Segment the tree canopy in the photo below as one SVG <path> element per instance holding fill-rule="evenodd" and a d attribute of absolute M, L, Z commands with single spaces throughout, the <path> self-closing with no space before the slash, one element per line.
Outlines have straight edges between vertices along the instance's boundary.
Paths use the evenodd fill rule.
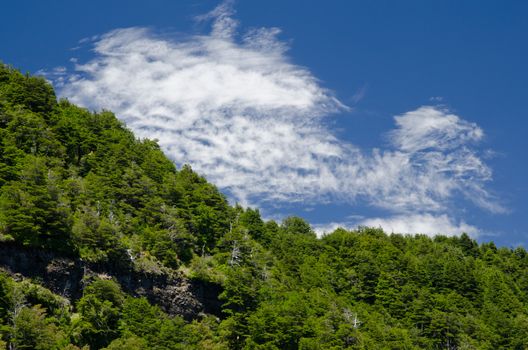
<path fill-rule="evenodd" d="M 132 268 L 140 271 L 165 270 L 220 286 L 221 317 L 205 314 L 191 321 L 166 313 L 146 299 L 126 294 L 116 280 L 100 278 L 88 281 L 79 300 L 68 300 L 49 291 L 36 280 L 21 279 L 7 273 L 0 273 L 0 349 L 412 349 L 528 349 L 528 254 L 524 248 L 498 248 L 492 243 L 478 243 L 465 234 L 456 237 L 388 234 L 376 228 L 340 229 L 318 238 L 309 224 L 300 217 L 288 217 L 279 223 L 263 220 L 258 209 L 230 205 L 223 194 L 187 164 L 179 169 L 161 152 L 156 140 L 139 140 L 110 111 L 92 112 L 64 100 L 57 101 L 53 89 L 44 79 L 23 74 L 0 63 L 0 243 L 50 251 L 87 262 Z"/>

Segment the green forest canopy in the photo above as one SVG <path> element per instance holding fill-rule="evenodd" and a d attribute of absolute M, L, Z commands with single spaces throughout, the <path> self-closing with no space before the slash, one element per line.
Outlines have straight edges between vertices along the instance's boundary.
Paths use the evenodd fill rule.
<path fill-rule="evenodd" d="M 230 205 L 217 188 L 187 166 L 177 169 L 153 140 L 139 140 L 109 111 L 94 113 L 63 100 L 57 101 L 52 87 L 42 78 L 27 75 L 0 63 L 0 243 L 47 250 L 89 262 L 151 271 L 166 269 L 221 286 L 222 316 L 205 315 L 189 322 L 168 315 L 145 299 L 127 295 L 115 280 L 94 280 L 86 287 L 80 300 L 68 300 L 49 291 L 36 281 L 15 279 L 6 273 L 0 273 L 0 349 L 414 349 L 528 349 L 528 256 L 525 249 L 498 248 L 492 243 L 479 244 L 465 234 L 457 237 L 387 234 L 376 228 L 339 229 L 319 239 L 303 219 L 291 216 L 280 223 L 262 220 L 258 210 Z"/>

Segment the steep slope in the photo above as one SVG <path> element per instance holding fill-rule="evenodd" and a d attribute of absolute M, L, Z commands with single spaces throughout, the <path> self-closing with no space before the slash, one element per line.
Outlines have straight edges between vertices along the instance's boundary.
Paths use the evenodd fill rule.
<path fill-rule="evenodd" d="M 258 210 L 229 205 L 222 194 L 187 165 L 178 170 L 153 140 L 139 140 L 110 112 L 93 113 L 56 98 L 50 85 L 44 79 L 27 75 L 0 64 L 0 269 L 0 349 L 339 349 L 528 349 L 528 254 L 524 248 L 498 248 L 492 243 L 479 244 L 464 234 L 458 237 L 385 235 L 381 230 L 366 228 L 350 231 L 339 229 L 319 239 L 309 225 L 298 217 L 288 217 L 280 224 L 262 221 Z"/>
<path fill-rule="evenodd" d="M 210 249 L 221 234 L 228 229 L 230 210 L 225 199 L 215 188 L 186 166 L 179 172 L 163 154 L 155 142 L 148 140 L 137 140 L 131 132 L 109 112 L 92 113 L 63 101 L 56 103 L 53 90 L 43 79 L 25 76 L 7 67 L 0 67 L 0 140 L 2 144 L 0 173 L 2 221 L 2 233 L 5 239 L 12 239 L 26 246 L 50 248 L 80 257 L 93 262 L 128 261 L 126 249 L 135 249 L 134 253 L 148 252 L 165 266 L 175 267 L 190 259 L 193 249 Z"/>
<path fill-rule="evenodd" d="M 177 171 L 172 162 L 165 157 L 155 142 L 148 140 L 137 140 L 111 112 L 92 113 L 64 101 L 57 103 L 53 89 L 44 79 L 25 75 L 7 66 L 0 66 L 0 265 L 12 276 L 37 280 L 52 291 L 74 302 L 82 296 L 84 287 L 96 279 L 114 279 L 123 290 L 135 296 L 143 296 L 160 306 L 166 313 L 192 319 L 204 312 L 220 313 L 218 298 L 220 287 L 205 281 L 191 280 L 176 269 L 185 263 L 189 263 L 194 255 L 208 253 L 218 239 L 227 229 L 231 210 L 222 194 L 187 166 Z"/>

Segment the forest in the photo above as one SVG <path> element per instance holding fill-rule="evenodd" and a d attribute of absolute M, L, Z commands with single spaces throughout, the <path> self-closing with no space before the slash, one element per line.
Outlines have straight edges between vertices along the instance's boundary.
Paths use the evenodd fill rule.
<path fill-rule="evenodd" d="M 30 76 L 0 62 L 0 245 L 43 252 L 97 266 L 110 266 L 115 271 L 128 270 L 146 274 L 171 274 L 217 287 L 221 311 L 214 313 L 203 312 L 191 318 L 171 313 L 145 296 L 130 293 L 114 278 L 93 275 L 84 279 L 81 296 L 73 298 L 49 289 L 40 278 L 29 278 L 0 265 L 0 349 L 297 349 L 528 349 L 528 254 L 524 248 L 496 247 L 492 242 L 478 243 L 466 234 L 452 237 L 440 236 L 386 234 L 379 228 L 359 227 L 355 230 L 338 229 L 319 238 L 301 217 L 288 217 L 281 222 L 263 220 L 257 209 L 231 205 L 223 194 L 188 165 L 178 168 L 163 153 L 155 140 L 139 139 L 110 111 L 92 112 L 57 97 L 51 85 L 42 77 Z"/>

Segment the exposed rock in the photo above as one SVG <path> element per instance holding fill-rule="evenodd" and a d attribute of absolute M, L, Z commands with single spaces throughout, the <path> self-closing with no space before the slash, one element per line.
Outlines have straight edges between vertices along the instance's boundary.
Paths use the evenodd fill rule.
<path fill-rule="evenodd" d="M 81 297 L 84 285 L 93 278 L 115 279 L 121 286 L 125 292 L 135 296 L 144 296 L 151 302 L 158 305 L 166 312 L 171 315 L 179 315 L 187 319 L 193 319 L 204 313 L 214 314 L 220 316 L 221 312 L 221 304 L 217 297 L 221 291 L 220 286 L 200 281 L 189 280 L 176 271 L 166 271 L 155 273 L 138 272 L 129 267 L 99 264 L 89 264 L 81 260 L 61 256 L 46 250 L 22 247 L 13 243 L 1 242 L 0 247 L 0 267 L 16 278 L 29 278 L 37 280 L 44 286 L 55 293 L 74 301 Z"/>

